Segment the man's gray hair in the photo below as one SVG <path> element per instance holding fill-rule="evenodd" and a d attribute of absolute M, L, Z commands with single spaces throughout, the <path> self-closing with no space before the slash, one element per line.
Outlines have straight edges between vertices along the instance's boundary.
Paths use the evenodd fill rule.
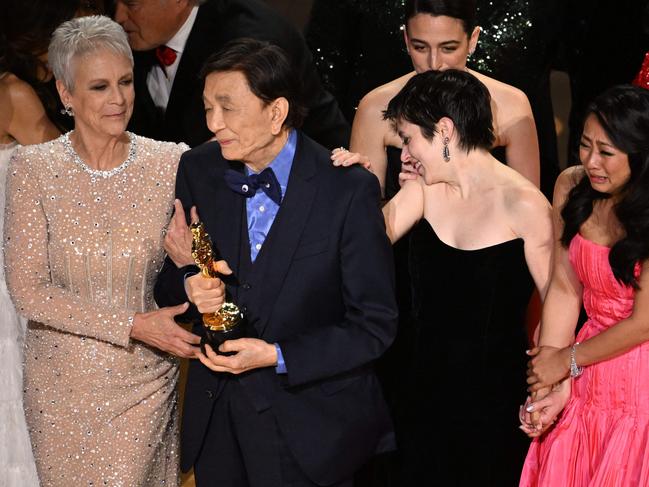
<path fill-rule="evenodd" d="M 101 49 L 107 49 L 127 58 L 133 67 L 133 57 L 126 33 L 119 24 L 105 16 L 94 15 L 76 18 L 63 22 L 54 32 L 48 48 L 48 62 L 56 79 L 62 82 L 66 89 L 70 91 L 74 89 L 75 62 L 81 57 Z"/>

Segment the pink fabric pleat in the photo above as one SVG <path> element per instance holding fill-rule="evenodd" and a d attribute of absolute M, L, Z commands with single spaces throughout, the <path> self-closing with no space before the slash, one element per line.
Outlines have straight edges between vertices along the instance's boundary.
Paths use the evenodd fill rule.
<path fill-rule="evenodd" d="M 520 487 L 636 487 L 649 486 L 649 344 L 643 344 L 620 356 L 586 367 L 582 375 L 573 380 L 571 398 L 554 427 L 543 436 L 532 441 L 524 466 L 520 483 Z M 630 316 L 633 308 L 634 290 L 616 281 L 608 261 L 610 249 L 587 240 L 578 235 L 572 240 L 569 250 L 570 260 L 583 285 L 584 306 L 589 318 L 578 334 L 577 341 L 582 342 Z M 639 263 L 636 267 L 636 276 L 640 271 Z"/>

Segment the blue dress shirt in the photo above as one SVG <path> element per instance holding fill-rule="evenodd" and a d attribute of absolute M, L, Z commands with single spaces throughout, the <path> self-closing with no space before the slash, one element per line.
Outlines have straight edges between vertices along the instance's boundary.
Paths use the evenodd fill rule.
<path fill-rule="evenodd" d="M 279 210 L 279 206 L 267 196 L 265 192 L 258 190 L 254 196 L 246 200 L 247 223 L 251 256 L 251 261 L 254 262 L 258 254 L 261 249 L 270 229 Z M 272 169 L 280 185 L 283 199 L 286 192 L 289 177 L 296 148 L 297 134 L 295 130 L 291 130 L 287 142 L 279 153 L 268 166 Z M 246 173 L 251 175 L 251 172 L 246 166 Z"/>

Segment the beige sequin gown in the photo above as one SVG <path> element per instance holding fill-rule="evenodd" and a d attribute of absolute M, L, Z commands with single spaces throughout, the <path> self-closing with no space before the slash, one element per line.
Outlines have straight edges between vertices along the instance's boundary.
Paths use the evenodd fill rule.
<path fill-rule="evenodd" d="M 7 285 L 19 312 L 29 319 L 26 339 L 24 380 L 26 416 L 42 486 L 174 486 L 178 484 L 177 360 L 130 338 L 129 317 L 136 312 L 154 310 L 152 288 L 163 259 L 162 232 L 171 215 L 177 162 L 186 146 L 155 141 L 135 136 L 135 159 L 120 172 L 91 175 L 63 144 L 63 136 L 49 143 L 19 148 L 7 175 L 7 202 L 5 232 L 5 260 Z"/>

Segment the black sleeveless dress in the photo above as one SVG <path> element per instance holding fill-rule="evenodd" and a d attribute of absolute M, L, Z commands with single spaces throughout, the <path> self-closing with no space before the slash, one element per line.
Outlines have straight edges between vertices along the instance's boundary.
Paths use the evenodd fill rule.
<path fill-rule="evenodd" d="M 466 251 L 451 247 L 440 240 L 429 223 L 423 219 L 411 231 L 409 266 L 412 286 L 412 308 L 416 337 L 409 373 L 403 380 L 408 384 L 403 393 L 405 408 L 402 416 L 401 441 L 403 460 L 403 485 L 420 485 L 416 479 L 427 478 L 426 486 L 491 486 L 504 487 L 517 485 L 529 440 L 518 428 L 518 407 L 526 397 L 526 347 L 525 313 L 534 285 L 525 260 L 523 239 L 517 239 L 481 249 Z"/>

